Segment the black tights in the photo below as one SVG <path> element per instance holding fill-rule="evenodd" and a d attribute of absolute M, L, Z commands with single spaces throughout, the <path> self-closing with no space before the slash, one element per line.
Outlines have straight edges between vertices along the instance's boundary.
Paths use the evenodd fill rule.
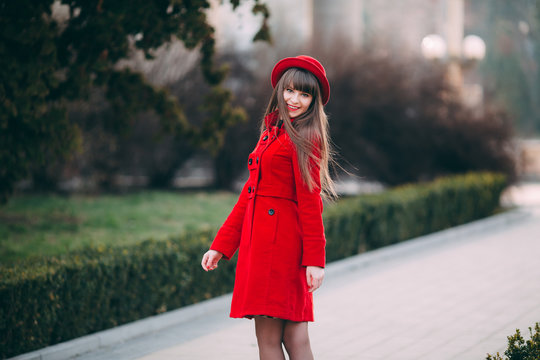
<path fill-rule="evenodd" d="M 282 345 L 283 344 L 286 350 L 290 360 L 313 360 L 308 333 L 308 326 L 307 322 L 296 322 L 279 319 L 268 318 L 263 316 L 255 316 L 255 326 L 259 352 L 260 360 L 285 360 Z"/>

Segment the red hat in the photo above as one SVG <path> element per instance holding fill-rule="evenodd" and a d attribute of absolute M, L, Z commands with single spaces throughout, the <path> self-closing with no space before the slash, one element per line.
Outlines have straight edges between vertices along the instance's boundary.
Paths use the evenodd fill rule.
<path fill-rule="evenodd" d="M 274 88 L 285 71 L 291 68 L 300 68 L 311 72 L 318 80 L 321 87 L 321 92 L 322 102 L 324 105 L 328 102 L 330 94 L 330 87 L 325 70 L 321 63 L 312 57 L 304 55 L 300 55 L 300 56 L 285 58 L 279 61 L 274 67 L 271 74 L 271 83 Z"/>

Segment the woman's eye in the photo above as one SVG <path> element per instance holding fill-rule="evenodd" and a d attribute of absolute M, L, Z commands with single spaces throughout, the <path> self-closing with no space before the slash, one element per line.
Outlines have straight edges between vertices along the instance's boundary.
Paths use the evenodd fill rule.
<path fill-rule="evenodd" d="M 302 93 L 302 96 L 307 98 L 311 96 L 310 94 L 306 93 Z"/>
<path fill-rule="evenodd" d="M 286 91 L 289 92 L 293 92 L 293 90 L 289 88 L 287 88 Z"/>

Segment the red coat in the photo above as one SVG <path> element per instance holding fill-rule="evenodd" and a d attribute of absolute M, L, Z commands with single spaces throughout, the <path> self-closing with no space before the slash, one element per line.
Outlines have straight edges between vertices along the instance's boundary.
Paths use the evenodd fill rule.
<path fill-rule="evenodd" d="M 308 290 L 306 275 L 306 265 L 325 267 L 325 240 L 322 219 L 322 201 L 320 195 L 320 179 L 318 166 L 313 168 L 318 188 L 310 192 L 301 177 L 295 149 L 286 131 L 275 126 L 277 114 L 273 113 L 265 119 L 267 126 L 258 143 L 248 159 L 249 178 L 242 190 L 237 203 L 214 239 L 211 249 L 221 252 L 229 260 L 239 248 L 236 276 L 230 316 L 234 318 L 249 317 L 253 315 L 266 315 L 294 321 L 313 321 L 313 304 L 312 295 Z"/>

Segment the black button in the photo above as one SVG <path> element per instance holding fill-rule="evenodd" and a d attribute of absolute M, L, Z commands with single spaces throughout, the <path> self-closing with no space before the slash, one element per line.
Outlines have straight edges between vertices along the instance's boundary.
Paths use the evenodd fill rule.
<path fill-rule="evenodd" d="M 268 135 L 264 136 L 262 140 L 265 141 L 268 139 Z"/>
<path fill-rule="evenodd" d="M 273 134 L 272 139 L 275 139 L 275 135 L 274 136 Z"/>
<path fill-rule="evenodd" d="M 250 165 L 252 165 L 252 158 L 249 158 L 248 163 Z"/>
<path fill-rule="evenodd" d="M 269 209 L 268 212 L 269 215 L 274 215 L 275 212 L 274 209 Z"/>
<path fill-rule="evenodd" d="M 251 187 L 248 187 L 248 193 L 251 193 Z"/>
<path fill-rule="evenodd" d="M 256 159 L 256 164 L 258 164 L 259 160 L 258 156 Z"/>

